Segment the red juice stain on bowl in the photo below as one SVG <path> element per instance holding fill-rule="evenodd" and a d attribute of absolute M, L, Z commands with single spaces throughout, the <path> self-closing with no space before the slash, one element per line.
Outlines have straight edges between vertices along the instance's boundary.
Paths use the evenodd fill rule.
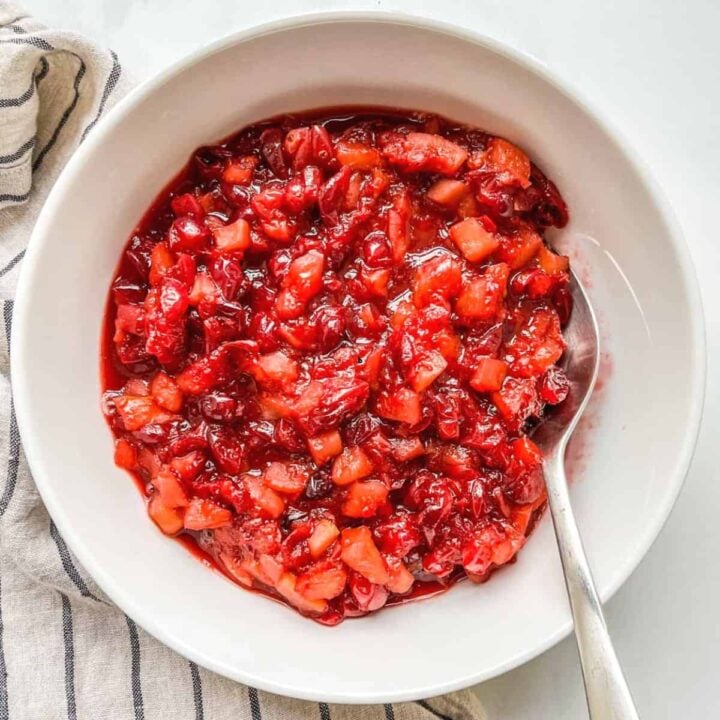
<path fill-rule="evenodd" d="M 157 526 L 235 582 L 284 602 L 325 625 L 443 591 L 462 578 L 484 583 L 497 568 L 514 561 L 546 504 L 541 453 L 526 433 L 567 395 L 567 380 L 557 363 L 565 349 L 561 331 L 571 312 L 567 259 L 552 252 L 542 240 L 545 228 L 567 223 L 567 210 L 557 189 L 520 149 L 505 139 L 425 113 L 349 107 L 278 117 L 246 128 L 224 141 L 200 149 L 148 209 L 125 248 L 108 298 L 102 347 L 103 409 L 116 439 L 115 463 L 131 472 L 148 501 L 148 511 Z"/>

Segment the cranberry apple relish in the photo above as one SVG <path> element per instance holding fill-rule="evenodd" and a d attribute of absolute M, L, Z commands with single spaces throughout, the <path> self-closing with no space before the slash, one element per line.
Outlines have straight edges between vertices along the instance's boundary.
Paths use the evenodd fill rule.
<path fill-rule="evenodd" d="M 431 115 L 381 110 L 338 109 L 277 118 L 251 126 L 219 144 L 198 149 L 180 174 L 153 203 L 127 245 L 110 293 L 103 351 L 104 411 L 116 438 L 115 462 L 135 475 L 146 495 L 149 515 L 166 535 L 183 537 L 238 583 L 287 602 L 305 615 L 329 625 L 442 589 L 464 576 L 478 583 L 517 555 L 546 502 L 541 453 L 529 436 L 548 406 L 563 402 L 569 387 L 559 363 L 565 347 L 561 330 L 571 311 L 567 258 L 555 254 L 542 240 L 545 228 L 565 226 L 569 214 L 557 189 L 518 147 L 502 138 Z"/>

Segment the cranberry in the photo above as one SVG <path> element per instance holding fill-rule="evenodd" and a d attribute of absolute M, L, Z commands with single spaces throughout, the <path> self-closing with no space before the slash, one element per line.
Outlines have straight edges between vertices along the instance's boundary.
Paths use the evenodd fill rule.
<path fill-rule="evenodd" d="M 138 235 L 134 235 L 130 240 L 124 255 L 128 265 L 132 268 L 139 278 L 146 280 L 148 276 L 150 268 L 150 261 L 152 250 L 154 243 L 151 238 Z"/>
<path fill-rule="evenodd" d="M 210 272 L 212 277 L 217 284 L 226 300 L 231 301 L 236 300 L 243 296 L 249 288 L 250 283 L 244 274 L 241 263 L 235 258 L 220 256 L 212 260 L 210 267 Z"/>
<path fill-rule="evenodd" d="M 556 366 L 552 366 L 547 370 L 540 383 L 540 397 L 549 404 L 556 405 L 564 401 L 568 394 L 570 389 L 569 382 L 563 370 Z"/>
<path fill-rule="evenodd" d="M 350 588 L 354 599 L 357 604 L 358 608 L 364 612 L 370 612 L 379 609 L 384 606 L 388 598 L 388 592 L 383 586 L 372 583 L 358 573 L 352 573 L 350 577 Z"/>
<path fill-rule="evenodd" d="M 392 266 L 392 249 L 389 241 L 385 233 L 380 231 L 376 231 L 367 235 L 364 241 L 362 249 L 363 253 L 363 259 L 368 266 L 376 268 L 387 267 Z"/>
<path fill-rule="evenodd" d="M 279 128 L 268 128 L 261 134 L 260 139 L 261 144 L 260 148 L 265 161 L 275 176 L 282 178 L 287 176 L 287 168 L 282 150 L 283 134 Z"/>
<path fill-rule="evenodd" d="M 298 453 L 304 451 L 305 447 L 305 443 L 299 430 L 290 418 L 281 418 L 274 427 L 274 441 L 279 445 L 288 451 Z"/>
<path fill-rule="evenodd" d="M 317 329 L 317 335 L 318 349 L 322 352 L 328 352 L 337 346 L 344 335 L 346 324 L 344 308 L 335 306 L 322 306 L 315 311 L 311 317 L 311 322 Z"/>
<path fill-rule="evenodd" d="M 238 439 L 231 430 L 221 427 L 212 427 L 208 433 L 209 447 L 215 461 L 223 471 L 231 474 L 236 475 L 240 472 L 244 450 Z"/>
<path fill-rule="evenodd" d="M 415 515 L 407 513 L 392 515 L 375 527 L 374 534 L 382 551 L 390 555 L 401 558 L 406 556 L 413 550 L 421 544 L 420 532 Z"/>
<path fill-rule="evenodd" d="M 125 303 L 142 302 L 147 294 L 147 287 L 143 284 L 130 280 L 124 277 L 120 276 L 113 283 L 112 288 L 113 298 L 117 305 Z"/>
<path fill-rule="evenodd" d="M 158 424 L 148 424 L 141 429 L 135 432 L 135 437 L 141 442 L 147 445 L 155 445 L 166 441 L 168 436 L 168 430 L 166 426 Z"/>
<path fill-rule="evenodd" d="M 234 398 L 218 393 L 212 393 L 203 397 L 201 401 L 201 411 L 204 417 L 210 421 L 229 422 L 234 419 L 237 407 L 237 403 Z"/>
<path fill-rule="evenodd" d="M 329 477 L 325 475 L 318 475 L 316 474 L 311 477 L 305 489 L 305 495 L 308 499 L 313 500 L 325 497 L 330 493 L 333 487 Z"/>
<path fill-rule="evenodd" d="M 204 223 L 193 216 L 188 215 L 177 218 L 173 223 L 168 234 L 168 244 L 171 250 L 180 251 L 201 251 L 206 247 L 210 237 L 210 231 Z"/>
<path fill-rule="evenodd" d="M 193 158 L 194 164 L 202 178 L 207 180 L 220 178 L 228 159 L 232 154 L 225 148 L 217 146 L 208 146 L 197 149 Z"/>

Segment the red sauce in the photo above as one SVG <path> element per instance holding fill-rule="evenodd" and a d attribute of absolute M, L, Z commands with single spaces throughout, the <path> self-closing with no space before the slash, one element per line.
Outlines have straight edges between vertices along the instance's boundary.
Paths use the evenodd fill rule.
<path fill-rule="evenodd" d="M 519 148 L 504 139 L 424 113 L 348 108 L 275 118 L 244 129 L 216 145 L 200 148 L 149 208 L 124 249 L 108 300 L 102 346 L 103 408 L 116 440 L 116 463 L 130 471 L 148 500 L 149 517 L 203 560 L 242 585 L 282 600 L 325 625 L 442 591 L 464 576 L 481 583 L 501 565 L 514 561 L 545 504 L 541 453 L 527 436 L 549 406 L 563 402 L 569 387 L 558 362 L 565 348 L 561 330 L 571 311 L 567 258 L 555 255 L 541 239 L 545 228 L 567 223 L 567 210 L 556 188 Z"/>

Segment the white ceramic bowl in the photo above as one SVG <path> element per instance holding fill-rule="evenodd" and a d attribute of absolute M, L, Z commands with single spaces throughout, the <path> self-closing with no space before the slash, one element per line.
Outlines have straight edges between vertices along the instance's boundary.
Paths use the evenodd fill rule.
<path fill-rule="evenodd" d="M 702 313 L 686 248 L 665 200 L 631 151 L 581 102 L 537 64 L 489 40 L 444 25 L 383 14 L 342 14 L 299 18 L 240 33 L 195 54 L 132 93 L 99 124 L 63 172 L 40 216 L 26 257 L 15 309 L 12 375 L 18 419 L 27 456 L 42 497 L 70 547 L 109 596 L 145 629 L 189 658 L 227 676 L 284 695 L 336 702 L 380 702 L 425 697 L 477 683 L 532 658 L 570 632 L 571 622 L 550 522 L 546 516 L 517 562 L 480 587 L 465 583 L 440 597 L 392 609 L 330 629 L 315 624 L 280 605 L 240 589 L 193 558 L 183 547 L 161 535 L 149 520 L 134 483 L 113 465 L 111 436 L 101 414 L 98 349 L 105 296 L 123 244 L 148 204 L 198 145 L 216 140 L 252 121 L 288 111 L 343 104 L 377 104 L 434 111 L 508 137 L 526 148 L 562 191 L 572 211 L 572 223 L 556 237 L 586 277 L 604 329 L 607 360 L 601 389 L 584 436 L 575 446 L 573 503 L 602 598 L 607 599 L 634 569 L 658 533 L 673 504 L 690 461 L 701 411 L 704 380 Z"/>

